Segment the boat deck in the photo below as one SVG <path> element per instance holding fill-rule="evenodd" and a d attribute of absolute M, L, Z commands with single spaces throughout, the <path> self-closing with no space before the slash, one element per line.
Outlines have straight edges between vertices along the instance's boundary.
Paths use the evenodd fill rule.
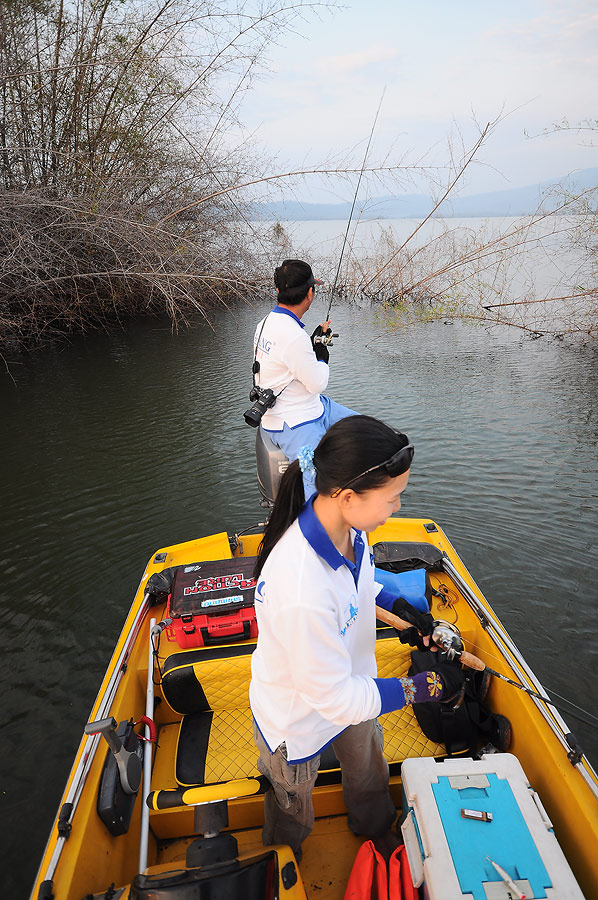
<path fill-rule="evenodd" d="M 156 720 L 159 725 L 158 741 L 153 764 L 151 788 L 156 791 L 201 783 L 197 775 L 202 775 L 203 783 L 216 783 L 237 778 L 257 776 L 257 754 L 252 735 L 252 719 L 248 703 L 251 655 L 255 642 L 212 648 L 207 653 L 202 649 L 182 650 L 162 635 L 159 651 L 160 668 L 164 674 L 163 684 L 156 688 Z M 308 895 L 330 900 L 342 897 L 355 855 L 363 840 L 354 836 L 348 828 L 339 768 L 324 757 L 314 793 L 315 828 L 304 844 L 300 870 Z M 385 755 L 391 768 L 391 792 L 398 810 L 401 805 L 400 765 L 405 758 L 427 756 L 445 758 L 445 746 L 429 740 L 420 729 L 412 709 L 408 708 L 380 717 L 385 739 Z M 151 810 L 150 830 L 156 841 L 155 867 L 147 871 L 161 871 L 165 864 L 183 865 L 187 848 L 195 836 L 193 808 L 182 807 L 174 809 Z M 229 827 L 235 834 L 241 854 L 254 855 L 262 852 L 263 803 L 261 796 L 228 801 Z M 376 653 L 379 677 L 404 676 L 409 670 L 411 648 L 400 643 L 394 630 L 382 625 L 377 630 Z M 193 708 L 193 698 L 200 687 L 210 707 L 200 712 L 184 714 L 180 710 Z M 144 683 L 146 672 L 141 666 L 138 681 Z M 170 690 L 169 679 L 176 680 L 176 691 Z M 438 576 L 432 574 L 432 585 L 438 584 Z"/>
<path fill-rule="evenodd" d="M 195 784 L 223 783 L 257 774 L 247 695 L 253 642 L 203 650 L 183 650 L 162 635 L 158 656 L 165 679 L 156 678 L 154 719 L 159 733 L 152 757 L 151 791 L 171 791 Z M 596 775 L 586 761 L 575 767 L 568 758 L 562 728 L 551 709 L 500 680 L 492 679 L 488 695 L 489 707 L 511 719 L 513 735 L 511 751 L 519 760 L 554 824 L 554 831 L 588 899 L 598 900 L 596 861 L 598 850 L 598 802 L 589 785 L 596 785 Z M 107 752 L 103 742 L 86 763 L 90 739 L 83 738 L 62 800 L 77 796 L 67 842 L 57 847 L 57 818 L 32 897 L 49 870 L 55 900 L 75 900 L 90 895 L 103 896 L 109 885 L 128 886 L 137 874 L 142 802 L 138 796 L 127 832 L 113 837 L 97 815 L 98 789 Z M 227 533 L 222 533 L 160 550 L 148 564 L 89 720 L 111 715 L 119 722 L 141 719 L 146 705 L 150 617 L 160 621 L 166 614 L 165 603 L 147 609 L 144 593 L 148 576 L 170 566 L 256 554 L 261 535 L 244 536 L 232 549 Z M 467 648 L 499 672 L 534 687 L 533 675 L 511 649 L 510 639 L 496 618 L 442 531 L 426 520 L 392 519 L 369 538 L 372 546 L 378 539 L 432 543 L 446 554 L 456 573 L 431 573 L 432 584 L 445 596 L 433 599 L 433 615 L 457 625 Z M 327 900 L 341 900 L 360 841 L 348 830 L 339 771 L 324 758 L 314 794 L 315 828 L 304 844 L 299 870 L 307 896 Z M 187 847 L 197 836 L 193 806 L 149 810 L 148 873 L 184 867 Z M 410 708 L 381 717 L 391 775 L 391 791 L 396 807 L 402 806 L 400 768 L 405 758 L 426 756 L 445 757 L 445 747 L 427 740 L 421 731 Z M 263 796 L 257 795 L 228 800 L 229 828 L 237 838 L 241 859 L 262 851 Z M 411 650 L 399 642 L 392 629 L 383 626 L 377 633 L 376 652 L 380 677 L 406 674 Z M 289 848 L 283 848 L 279 860 L 292 859 Z M 166 682 L 177 672 L 174 688 Z M 305 895 L 289 891 L 289 900 Z M 87 766 L 83 782 L 79 773 Z M 53 855 L 60 861 L 52 868 Z"/>
<path fill-rule="evenodd" d="M 213 658 L 211 653 L 202 658 L 201 650 L 176 651 L 171 655 L 163 640 L 160 649 L 161 667 L 165 673 L 163 689 L 155 693 L 161 699 L 156 712 L 159 729 L 152 774 L 152 790 L 171 790 L 203 783 L 213 784 L 238 778 L 258 776 L 257 754 L 252 735 L 252 720 L 248 704 L 248 691 L 250 675 L 250 655 L 256 644 L 236 645 L 234 658 Z M 412 711 L 409 707 L 380 717 L 385 739 L 385 752 L 396 786 L 396 801 L 400 804 L 400 764 L 407 757 L 433 756 L 443 758 L 446 754 L 445 746 L 429 740 L 420 729 Z M 334 760 L 323 758 L 314 798 L 316 816 L 326 819 L 344 815 L 345 811 L 340 784 L 340 772 Z M 376 650 L 379 677 L 403 676 L 410 666 L 410 648 L 400 643 L 393 630 L 383 626 L 378 631 Z M 149 827 L 159 842 L 193 836 L 193 811 L 189 806 L 175 809 L 151 810 Z M 167 678 L 176 673 L 178 687 L 187 674 L 211 701 L 209 709 L 186 716 L 176 712 L 168 702 L 169 690 L 165 689 Z M 231 828 L 249 829 L 261 825 L 261 798 L 228 802 Z M 336 823 L 328 838 L 341 830 L 341 824 L 333 818 Z M 211 689 L 213 684 L 219 687 L 228 686 L 228 691 Z M 193 773 L 204 778 L 189 778 Z M 342 830 L 346 834 L 346 822 Z"/>
<path fill-rule="evenodd" d="M 345 888 L 355 857 L 363 839 L 357 837 L 348 829 L 346 814 L 335 816 L 323 816 L 316 819 L 314 830 L 304 843 L 300 871 L 304 887 L 308 897 L 323 900 L 335 900 L 344 896 Z M 160 851 L 160 864 L 148 869 L 148 873 L 176 867 L 184 862 L 187 848 L 193 838 L 192 837 L 165 842 Z M 260 828 L 235 830 L 235 836 L 238 842 L 240 858 L 257 856 L 264 851 Z"/>

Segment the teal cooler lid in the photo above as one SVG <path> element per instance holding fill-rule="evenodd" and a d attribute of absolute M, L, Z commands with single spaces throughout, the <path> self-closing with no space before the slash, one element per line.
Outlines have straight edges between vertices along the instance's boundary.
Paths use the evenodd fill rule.
<path fill-rule="evenodd" d="M 452 787 L 448 776 L 439 776 L 438 783 L 431 784 L 462 893 L 473 895 L 474 900 L 486 900 L 483 882 L 500 882 L 501 878 L 488 860 L 487 856 L 502 867 L 513 880 L 528 879 L 535 898 L 546 898 L 546 888 L 552 887 L 552 883 L 510 786 L 507 780 L 501 779 L 494 773 L 488 773 L 488 787 Z M 462 808 L 492 813 L 492 821 L 463 818 L 460 813 Z"/>

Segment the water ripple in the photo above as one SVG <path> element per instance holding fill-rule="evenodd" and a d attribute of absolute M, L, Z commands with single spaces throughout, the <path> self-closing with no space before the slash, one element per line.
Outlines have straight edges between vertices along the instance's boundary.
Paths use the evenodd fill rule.
<path fill-rule="evenodd" d="M 262 310 L 245 308 L 218 316 L 215 333 L 202 323 L 177 335 L 152 323 L 136 326 L 127 333 L 76 340 L 58 352 L 51 347 L 19 366 L 17 385 L 5 380 L 0 411 L 10 441 L 3 442 L 0 607 L 5 625 L 0 639 L 6 663 L 5 722 L 0 737 L 8 788 L 1 801 L 9 814 L 24 797 L 36 798 L 29 815 L 16 819 L 2 851 L 11 866 L 21 865 L 23 894 L 31 882 L 81 730 L 146 561 L 157 548 L 221 530 L 235 531 L 263 518 L 255 485 L 254 434 L 241 420 L 248 401 L 251 335 Z M 412 477 L 404 498 L 403 515 L 433 517 L 443 527 L 537 673 L 550 686 L 588 708 L 598 706 L 594 670 L 598 662 L 598 632 L 593 564 L 598 549 L 595 528 L 598 493 L 598 356 L 460 324 L 431 323 L 386 334 L 372 311 L 355 306 L 333 309 L 333 325 L 340 334 L 331 353 L 329 394 L 352 408 L 379 416 L 409 433 L 417 448 Z M 574 722 L 576 734 L 598 765 L 598 734 Z M 314 309 L 309 324 L 325 311 Z"/>

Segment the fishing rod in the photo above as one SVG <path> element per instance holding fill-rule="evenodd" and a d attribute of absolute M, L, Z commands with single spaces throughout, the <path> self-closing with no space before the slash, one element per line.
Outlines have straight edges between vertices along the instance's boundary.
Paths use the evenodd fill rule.
<path fill-rule="evenodd" d="M 434 621 L 433 631 L 430 636 L 432 644 L 445 653 L 448 660 L 458 659 L 464 666 L 481 672 L 485 671 L 549 705 L 578 719 L 591 727 L 598 727 L 598 718 L 588 711 L 578 706 L 566 698 L 562 698 L 572 706 L 576 708 L 589 718 L 583 718 L 570 710 L 561 706 L 542 694 L 506 676 L 491 668 L 478 657 L 465 650 L 461 635 L 457 625 L 439 619 Z M 376 605 L 376 618 L 400 630 L 411 627 L 411 623 Z"/>
<path fill-rule="evenodd" d="M 480 599 L 448 557 L 443 557 L 442 566 L 444 573 L 450 577 L 461 594 L 478 618 L 483 628 L 504 658 L 506 649 L 508 653 L 507 659 L 519 678 L 526 678 L 535 685 L 543 699 L 532 697 L 533 702 L 566 753 L 569 760 L 584 780 L 594 796 L 598 799 L 598 778 L 592 766 L 566 723 L 552 703 L 545 690 L 492 610 L 481 603 Z M 548 705 L 554 707 L 549 710 Z"/>
<path fill-rule="evenodd" d="M 476 657 L 466 652 L 459 630 L 456 625 L 437 619 L 434 624 L 434 628 L 431 636 L 433 643 L 446 653 L 448 659 L 458 659 L 466 666 L 486 672 L 499 679 L 542 701 L 547 704 L 578 719 L 591 727 L 598 727 L 598 718 L 591 713 L 566 698 L 561 698 L 589 718 L 584 718 L 554 702 L 553 700 L 491 668 Z"/>
<path fill-rule="evenodd" d="M 456 627 L 441 620 L 435 620 L 434 629 L 431 635 L 432 642 L 438 647 L 446 652 L 449 659 L 458 658 L 466 667 L 481 671 L 485 669 L 485 663 L 480 659 L 472 654 L 465 651 L 463 643 Z M 412 628 L 412 623 L 377 605 L 375 606 L 376 618 L 400 631 Z"/>
<path fill-rule="evenodd" d="M 330 300 L 326 316 L 326 320 L 328 320 L 341 267 L 343 257 L 355 206 L 362 178 L 364 172 L 371 143 L 386 89 L 386 86 L 382 93 L 378 107 L 370 133 L 362 164 L 352 205 L 342 246 L 336 274 L 330 296 Z"/>
<path fill-rule="evenodd" d="M 485 670 L 496 677 L 534 697 L 579 720 L 591 727 L 598 728 L 598 718 L 591 713 L 566 698 L 562 698 L 589 718 L 585 718 L 574 712 L 570 709 L 556 703 L 552 700 L 545 697 L 538 692 L 523 685 L 519 682 L 513 680 L 486 665 Z"/>

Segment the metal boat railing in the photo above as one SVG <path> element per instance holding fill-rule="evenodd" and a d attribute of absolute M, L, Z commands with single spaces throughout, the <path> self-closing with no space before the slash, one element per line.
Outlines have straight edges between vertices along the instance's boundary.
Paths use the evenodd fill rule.
<path fill-rule="evenodd" d="M 151 784 L 152 746 L 150 739 L 150 728 L 146 723 L 145 732 L 146 740 L 144 746 L 142 797 L 143 802 L 141 816 L 139 858 L 138 868 L 140 873 L 144 872 L 147 866 L 149 834 L 149 809 L 145 801 L 150 792 Z M 147 718 L 153 720 L 154 714 L 154 699 L 153 660 L 154 654 L 153 635 L 156 619 L 151 617 L 149 630 L 148 665 L 148 673 L 146 691 L 146 705 L 145 714 Z"/>
<path fill-rule="evenodd" d="M 101 739 L 101 734 L 87 736 L 79 762 L 75 770 L 71 784 L 61 807 L 58 824 L 59 834 L 52 856 L 44 873 L 38 895 L 39 900 L 43 900 L 52 896 L 52 883 L 63 848 L 70 831 L 70 825 Z M 108 717 L 110 709 L 117 692 L 120 681 L 126 669 L 126 664 L 142 624 L 150 607 L 149 594 L 146 593 L 130 628 L 126 639 L 115 665 L 110 679 L 102 696 L 96 700 L 97 708 L 93 718 L 100 719 Z"/>
<path fill-rule="evenodd" d="M 551 703 L 551 699 L 515 644 L 491 610 L 483 605 L 447 556 L 443 558 L 443 570 L 451 577 L 467 601 L 483 624 L 488 623 L 492 629 L 485 629 L 499 650 L 503 651 L 503 645 L 508 649 L 511 657 L 508 661 L 512 665 L 518 676 L 523 682 L 527 681 L 532 688 L 544 697 L 550 706 L 550 711 L 542 700 L 529 695 L 563 747 L 572 764 L 580 773 L 590 788 L 594 796 L 598 798 L 598 776 L 583 752 L 578 757 L 575 746 L 569 738 L 571 731 L 564 720 Z"/>

